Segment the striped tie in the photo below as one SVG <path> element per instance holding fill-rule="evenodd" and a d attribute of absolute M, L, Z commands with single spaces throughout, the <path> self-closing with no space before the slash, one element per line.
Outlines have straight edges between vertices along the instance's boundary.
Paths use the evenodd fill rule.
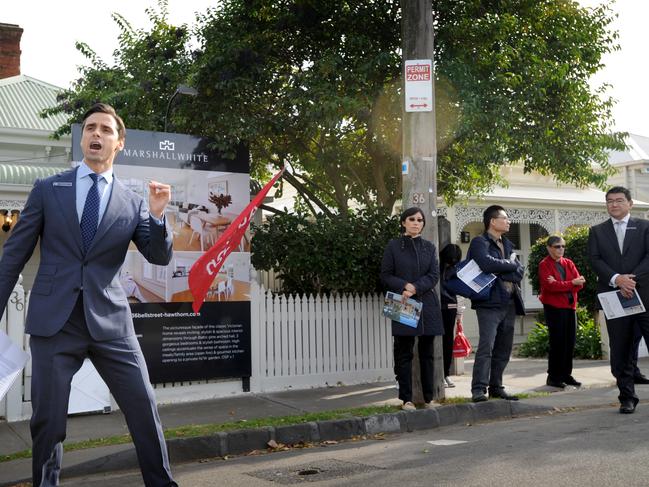
<path fill-rule="evenodd" d="M 98 186 L 98 175 L 94 173 L 89 175 L 93 182 L 93 183 L 87 195 L 84 207 L 80 224 L 83 243 L 84 252 L 86 254 L 93 240 L 97 230 L 100 201 Z"/>

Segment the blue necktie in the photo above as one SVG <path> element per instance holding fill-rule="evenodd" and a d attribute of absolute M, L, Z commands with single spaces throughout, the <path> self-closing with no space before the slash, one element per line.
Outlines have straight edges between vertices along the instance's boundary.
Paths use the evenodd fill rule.
<path fill-rule="evenodd" d="M 87 253 L 96 233 L 98 222 L 100 200 L 98 188 L 98 175 L 94 173 L 89 175 L 93 182 L 93 183 L 87 195 L 80 224 L 84 250 L 84 253 Z"/>

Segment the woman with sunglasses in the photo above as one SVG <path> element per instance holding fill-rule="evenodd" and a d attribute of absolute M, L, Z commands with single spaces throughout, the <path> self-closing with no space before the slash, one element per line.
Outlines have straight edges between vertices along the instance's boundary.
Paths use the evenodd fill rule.
<path fill-rule="evenodd" d="M 559 236 L 550 236 L 547 241 L 548 256 L 539 263 L 538 273 L 540 284 L 540 291 L 539 300 L 543 303 L 546 322 L 549 334 L 549 349 L 547 386 L 562 388 L 569 384 L 578 387 L 582 384 L 572 377 L 573 357 L 576 335 L 576 319 L 577 293 L 584 286 L 585 278 L 580 274 L 572 260 L 564 257 L 565 247 L 565 240 Z"/>
<path fill-rule="evenodd" d="M 420 364 L 422 389 L 426 407 L 431 407 L 434 386 L 433 377 L 433 350 L 434 336 L 443 335 L 443 326 L 439 301 L 434 289 L 439 279 L 439 267 L 436 248 L 431 242 L 422 238 L 421 234 L 426 222 L 422 210 L 416 207 L 405 209 L 400 218 L 402 236 L 389 242 L 384 252 L 380 277 L 387 290 L 401 294 L 403 299 L 412 298 L 423 303 L 421 317 L 416 328 L 393 321 L 392 326 L 394 361 L 394 370 L 399 386 L 399 399 L 403 400 L 402 410 L 415 410 L 412 400 L 412 365 L 415 337 L 418 337 L 418 351 Z"/>

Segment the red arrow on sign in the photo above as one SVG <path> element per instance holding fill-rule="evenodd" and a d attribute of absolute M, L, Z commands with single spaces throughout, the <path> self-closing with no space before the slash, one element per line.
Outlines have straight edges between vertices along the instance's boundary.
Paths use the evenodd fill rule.
<path fill-rule="evenodd" d="M 428 106 L 425 102 L 424 104 L 412 104 L 411 103 L 410 108 L 415 108 L 422 107 L 426 108 Z"/>

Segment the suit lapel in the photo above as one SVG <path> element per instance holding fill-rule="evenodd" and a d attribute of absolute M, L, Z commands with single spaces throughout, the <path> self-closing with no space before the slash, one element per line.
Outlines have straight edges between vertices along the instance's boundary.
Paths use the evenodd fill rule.
<path fill-rule="evenodd" d="M 113 224 L 119 216 L 124 214 L 126 205 L 126 189 L 120 181 L 115 177 L 113 177 L 113 184 L 111 193 L 107 207 L 104 213 L 91 246 L 88 250 L 89 254 L 99 241 L 100 242 L 108 230 Z"/>
<path fill-rule="evenodd" d="M 615 230 L 614 225 L 610 218 L 605 222 L 603 230 L 605 234 L 604 237 L 604 241 L 609 243 L 613 248 L 617 255 L 621 255 L 621 253 L 618 242 L 617 237 Z M 626 237 L 625 239 L 624 247 L 626 247 Z"/>
<path fill-rule="evenodd" d="M 59 205 L 61 214 L 69 227 L 70 234 L 81 252 L 83 248 L 82 239 L 76 205 L 76 177 L 78 168 L 61 173 L 52 183 L 52 189 L 55 197 Z"/>

